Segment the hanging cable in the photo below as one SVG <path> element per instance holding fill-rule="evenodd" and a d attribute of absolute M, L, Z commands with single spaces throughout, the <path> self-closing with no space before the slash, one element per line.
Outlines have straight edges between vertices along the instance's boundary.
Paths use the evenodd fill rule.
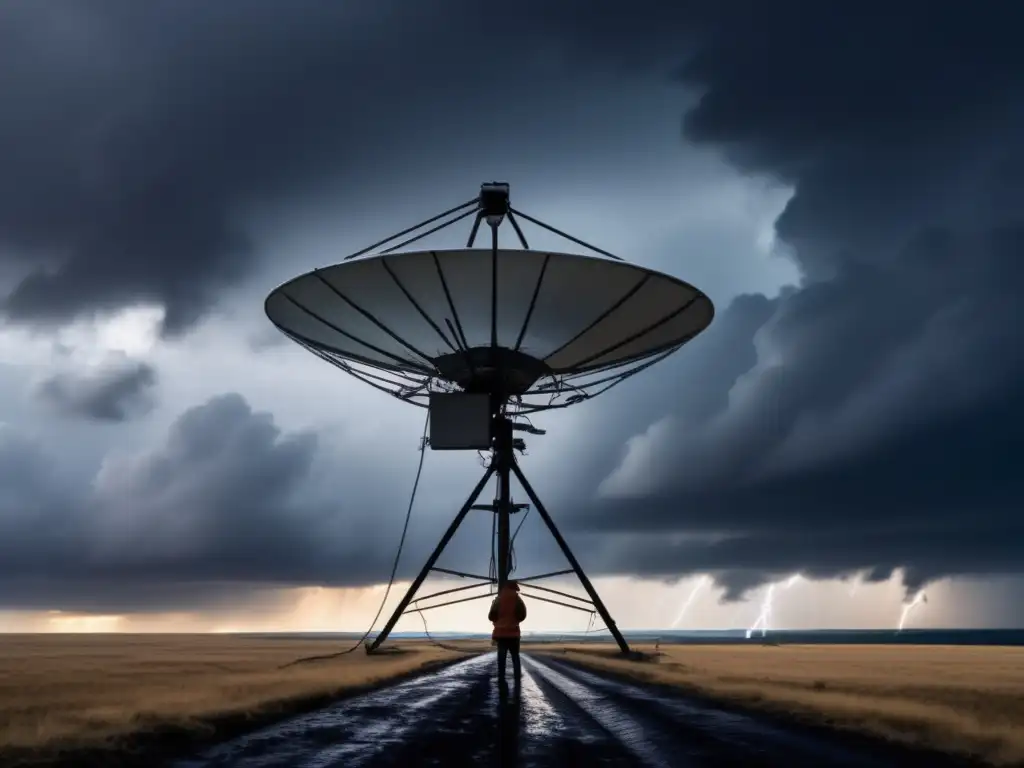
<path fill-rule="evenodd" d="M 465 649 L 461 649 L 457 647 L 443 643 L 436 639 L 430 634 L 422 608 L 415 608 L 414 610 L 419 614 L 424 628 L 424 633 L 429 642 L 443 649 L 458 652 L 469 652 Z"/>
<path fill-rule="evenodd" d="M 419 601 L 414 601 L 410 610 L 419 614 L 424 628 L 424 634 L 429 642 L 440 648 L 461 653 L 477 653 L 479 649 L 474 649 L 460 648 L 456 646 L 441 642 L 432 636 L 429 630 L 424 612 L 425 609 L 415 604 Z"/>
<path fill-rule="evenodd" d="M 496 538 L 497 514 L 492 514 L 491 544 L 490 551 L 490 558 L 488 576 L 492 581 L 492 585 L 488 590 L 493 594 L 496 590 L 494 584 L 497 580 L 497 572 L 496 549 L 497 545 Z"/>
<path fill-rule="evenodd" d="M 591 614 L 590 627 L 582 633 L 584 636 L 595 633 L 602 632 L 610 632 L 609 628 L 605 625 L 600 626 L 596 628 L 592 626 L 597 613 L 595 612 Z"/>
<path fill-rule="evenodd" d="M 518 534 L 530 512 L 533 507 L 528 507 L 519 522 L 510 540 L 510 554 L 511 570 L 513 573 L 516 569 L 515 541 Z"/>
<path fill-rule="evenodd" d="M 352 647 L 336 653 L 305 657 L 300 658 L 282 665 L 281 669 L 302 663 L 332 659 L 352 653 L 364 643 L 372 632 L 374 626 L 382 613 L 394 583 L 400 559 L 402 553 L 421 476 L 428 442 L 428 436 L 430 413 L 428 409 L 419 446 L 420 455 L 417 470 L 408 505 L 402 532 L 394 560 L 386 590 L 376 614 L 365 634 Z"/>

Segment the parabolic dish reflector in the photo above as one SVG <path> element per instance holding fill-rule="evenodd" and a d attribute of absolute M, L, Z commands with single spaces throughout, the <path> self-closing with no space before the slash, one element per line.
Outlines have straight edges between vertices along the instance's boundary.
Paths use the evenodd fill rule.
<path fill-rule="evenodd" d="M 410 402 L 426 406 L 430 391 L 492 392 L 512 398 L 526 412 L 567 405 L 595 395 L 674 351 L 705 329 L 713 321 L 713 304 L 701 291 L 679 279 L 628 263 L 573 254 L 526 250 L 468 248 L 394 253 L 349 261 L 304 274 L 273 290 L 266 302 L 266 314 L 279 329 L 306 348 L 361 379 Z"/>

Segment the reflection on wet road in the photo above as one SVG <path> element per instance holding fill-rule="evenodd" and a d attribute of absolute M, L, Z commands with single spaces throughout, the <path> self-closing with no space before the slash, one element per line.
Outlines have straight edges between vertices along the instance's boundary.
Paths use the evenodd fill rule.
<path fill-rule="evenodd" d="M 901 761 L 883 759 L 876 754 L 856 753 L 839 744 L 639 686 L 613 681 L 554 659 L 524 656 L 522 691 L 506 693 L 497 684 L 494 654 L 485 654 L 392 687 L 355 697 L 218 746 L 193 759 L 177 762 L 174 768 L 385 768 L 391 766 L 519 766 L 526 768 L 553 766 L 644 766 L 648 768 L 674 768 L 734 766 L 809 766 L 829 768 L 897 766 Z"/>

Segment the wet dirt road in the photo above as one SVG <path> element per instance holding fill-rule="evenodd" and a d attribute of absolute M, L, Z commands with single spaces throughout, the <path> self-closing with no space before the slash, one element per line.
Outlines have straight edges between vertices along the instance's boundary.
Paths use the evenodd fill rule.
<path fill-rule="evenodd" d="M 851 747 L 849 741 L 793 730 L 636 685 L 611 680 L 556 659 L 524 656 L 521 692 L 504 695 L 497 684 L 495 654 L 484 654 L 416 679 L 350 699 L 214 747 L 196 758 L 174 763 L 175 768 L 385 768 L 396 766 L 493 766 L 531 768 L 554 766 L 643 766 L 647 768 L 717 768 L 727 766 L 813 766 L 817 768 L 888 768 L 906 764 L 907 756 L 886 755 L 879 748 Z"/>

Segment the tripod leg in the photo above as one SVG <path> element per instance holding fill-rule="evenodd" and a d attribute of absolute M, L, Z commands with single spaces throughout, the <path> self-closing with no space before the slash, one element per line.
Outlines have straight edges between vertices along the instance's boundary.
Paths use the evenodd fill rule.
<path fill-rule="evenodd" d="M 518 464 L 513 463 L 511 468 L 539 514 L 551 533 L 571 566 L 576 573 L 580 581 L 605 624 L 613 636 L 621 651 L 627 655 L 630 651 L 629 646 L 614 622 L 599 596 L 541 501 L 524 475 Z"/>
<path fill-rule="evenodd" d="M 367 648 L 367 653 L 373 652 L 384 642 L 404 612 L 460 525 L 494 473 L 494 469 L 489 467 L 470 495 L 467 500 L 454 519 L 429 558 L 382 630 Z"/>

